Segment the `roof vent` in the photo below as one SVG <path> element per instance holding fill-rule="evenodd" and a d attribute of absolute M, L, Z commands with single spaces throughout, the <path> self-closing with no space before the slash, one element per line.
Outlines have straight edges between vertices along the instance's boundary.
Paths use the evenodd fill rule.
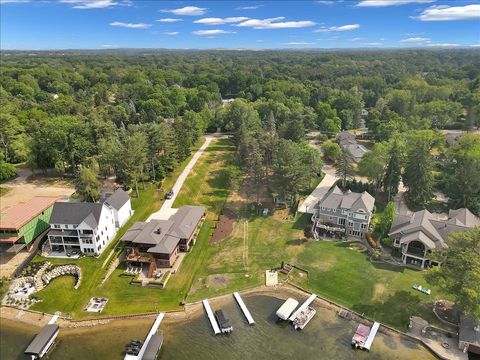
<path fill-rule="evenodd" d="M 162 233 L 162 229 L 160 227 L 156 229 L 155 232 L 157 234 L 161 234 Z"/>

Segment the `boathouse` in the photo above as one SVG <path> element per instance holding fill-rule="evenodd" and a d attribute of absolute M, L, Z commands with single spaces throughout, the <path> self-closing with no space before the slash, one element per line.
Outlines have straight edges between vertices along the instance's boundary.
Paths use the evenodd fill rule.
<path fill-rule="evenodd" d="M 28 355 L 32 356 L 32 359 L 39 359 L 43 357 L 48 351 L 52 345 L 59 332 L 59 326 L 55 324 L 47 324 L 36 336 L 32 341 L 27 348 L 24 353 Z"/>

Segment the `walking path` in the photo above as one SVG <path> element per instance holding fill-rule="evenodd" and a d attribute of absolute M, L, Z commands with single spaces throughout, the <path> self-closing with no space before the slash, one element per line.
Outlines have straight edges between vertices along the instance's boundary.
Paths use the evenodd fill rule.
<path fill-rule="evenodd" d="M 178 210 L 172 207 L 172 206 L 184 183 L 189 174 L 200 157 L 213 139 L 219 138 L 218 134 L 213 134 L 211 135 L 206 135 L 204 144 L 198 149 L 177 179 L 172 189 L 173 191 L 173 195 L 171 199 L 165 199 L 165 200 L 161 208 L 156 212 L 150 215 L 150 217 L 146 220 L 149 221 L 155 219 L 163 220 L 167 220 Z"/>

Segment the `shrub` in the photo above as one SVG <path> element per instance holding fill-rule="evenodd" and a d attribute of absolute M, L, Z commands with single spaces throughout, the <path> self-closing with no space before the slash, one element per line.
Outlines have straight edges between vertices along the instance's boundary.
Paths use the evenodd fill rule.
<path fill-rule="evenodd" d="M 16 173 L 15 166 L 9 163 L 7 163 L 2 160 L 0 160 L 0 182 L 2 182 L 10 179 L 16 176 Z"/>

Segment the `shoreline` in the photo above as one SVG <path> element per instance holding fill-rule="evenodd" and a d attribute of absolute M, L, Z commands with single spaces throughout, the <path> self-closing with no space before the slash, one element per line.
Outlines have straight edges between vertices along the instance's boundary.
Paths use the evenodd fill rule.
<path fill-rule="evenodd" d="M 155 318 L 158 313 L 146 313 L 142 314 L 128 314 L 115 316 L 109 316 L 97 319 L 73 320 L 65 318 L 60 316 L 56 322 L 61 328 L 68 329 L 77 329 L 94 327 L 107 325 L 112 323 L 142 319 Z M 48 313 L 43 313 L 27 310 L 21 310 L 14 308 L 3 306 L 0 309 L 0 319 L 5 319 L 13 322 L 20 326 L 24 325 L 28 325 L 40 328 L 47 324 L 53 315 Z M 267 287 L 264 285 L 239 292 L 243 297 L 260 295 L 269 296 L 281 299 L 285 299 L 289 297 L 305 297 L 311 294 L 311 292 L 288 283 L 285 285 L 278 285 L 274 287 Z M 203 307 L 202 300 L 184 305 L 184 310 L 170 311 L 165 311 L 165 317 L 163 321 L 169 324 L 173 324 L 199 316 L 203 313 Z M 347 310 L 352 314 L 351 321 L 371 326 L 374 321 L 350 309 L 317 295 L 317 297 L 314 302 L 319 307 L 336 314 L 341 310 Z M 428 350 L 439 359 L 447 359 L 422 340 L 402 331 L 393 328 L 382 323 L 379 332 L 385 335 L 401 339 L 407 340 L 420 345 Z M 227 294 L 214 297 L 208 299 L 211 303 L 221 304 L 232 298 L 232 293 Z"/>

